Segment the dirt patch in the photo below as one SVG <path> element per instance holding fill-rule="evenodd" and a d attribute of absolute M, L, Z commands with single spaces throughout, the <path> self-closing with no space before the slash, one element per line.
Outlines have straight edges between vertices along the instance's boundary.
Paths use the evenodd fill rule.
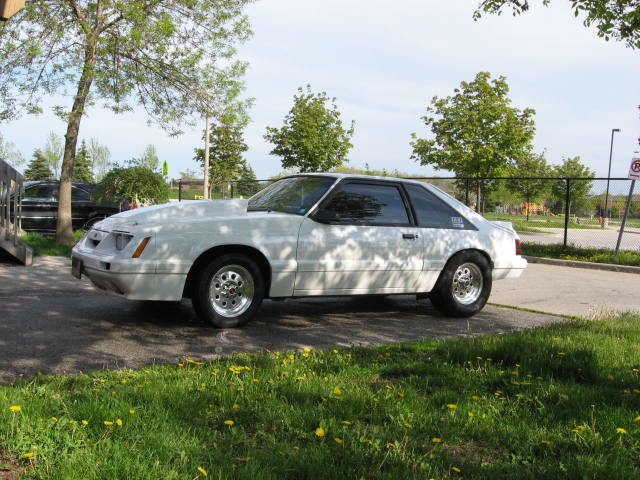
<path fill-rule="evenodd" d="M 6 454 L 0 448 L 0 480 L 18 480 L 20 474 L 22 470 L 19 464 L 15 459 L 10 457 Z"/>

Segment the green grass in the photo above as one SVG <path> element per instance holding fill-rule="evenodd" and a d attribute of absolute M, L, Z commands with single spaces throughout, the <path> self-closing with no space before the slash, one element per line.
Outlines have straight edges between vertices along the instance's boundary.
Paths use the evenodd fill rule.
<path fill-rule="evenodd" d="M 22 478 L 63 479 L 185 479 L 206 478 L 227 479 L 478 479 L 639 478 L 640 469 L 640 316 L 630 314 L 598 321 L 575 321 L 507 335 L 446 340 L 430 340 L 384 347 L 239 354 L 209 364 L 187 359 L 179 365 L 154 366 L 138 371 L 120 370 L 68 376 L 40 376 L 8 386 L 0 386 L 0 462 L 21 472 Z"/>
<path fill-rule="evenodd" d="M 598 263 L 602 263 L 631 266 L 640 266 L 640 251 L 620 251 L 617 256 L 614 251 L 605 249 L 593 249 L 570 246 L 565 247 L 560 244 L 555 244 L 545 245 L 534 243 L 522 243 L 522 253 L 529 256 L 584 261 Z"/>
<path fill-rule="evenodd" d="M 35 233 L 28 233 L 28 234 L 20 236 L 20 240 L 32 249 L 34 256 L 63 256 L 70 257 L 72 246 L 56 243 L 53 236 L 47 236 Z M 76 242 L 79 241 L 83 234 L 84 233 L 79 230 L 74 232 L 74 238 Z"/>

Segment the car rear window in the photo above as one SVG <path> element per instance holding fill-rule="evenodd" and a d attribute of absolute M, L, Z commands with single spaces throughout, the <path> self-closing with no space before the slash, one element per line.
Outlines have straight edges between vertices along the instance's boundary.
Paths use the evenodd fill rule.
<path fill-rule="evenodd" d="M 461 229 L 470 229 L 474 231 L 475 227 L 457 211 L 448 205 L 425 188 L 418 185 L 406 184 L 405 187 L 408 193 L 414 208 L 417 219 L 418 226 L 432 228 Z"/>

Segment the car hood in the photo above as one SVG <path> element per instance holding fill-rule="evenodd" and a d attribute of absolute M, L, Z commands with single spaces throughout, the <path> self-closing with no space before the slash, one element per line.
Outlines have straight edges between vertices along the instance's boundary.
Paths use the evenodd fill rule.
<path fill-rule="evenodd" d="M 248 203 L 248 199 L 234 199 L 230 200 L 204 200 L 176 202 L 130 210 L 116 214 L 96 224 L 95 229 L 109 231 L 116 230 L 127 231 L 140 226 L 154 226 L 166 224 L 172 224 L 231 217 L 246 216 Z"/>

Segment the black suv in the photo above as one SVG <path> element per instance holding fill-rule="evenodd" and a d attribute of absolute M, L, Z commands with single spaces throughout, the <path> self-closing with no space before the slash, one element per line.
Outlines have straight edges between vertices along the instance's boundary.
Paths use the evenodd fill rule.
<path fill-rule="evenodd" d="M 26 231 L 47 234 L 55 234 L 58 214 L 58 203 L 59 181 L 26 181 L 24 185 L 24 196 L 22 200 L 22 213 L 21 228 Z M 89 183 L 73 183 L 71 196 L 72 208 L 72 229 L 86 229 L 94 223 L 120 211 L 120 209 L 112 205 L 98 204 L 93 200 L 91 195 L 97 185 Z"/>

